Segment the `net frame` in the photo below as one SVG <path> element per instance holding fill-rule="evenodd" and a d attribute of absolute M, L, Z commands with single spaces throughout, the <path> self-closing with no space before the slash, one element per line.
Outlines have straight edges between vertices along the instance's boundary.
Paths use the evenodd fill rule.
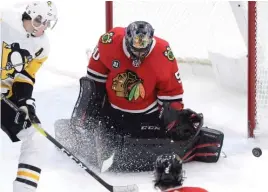
<path fill-rule="evenodd" d="M 256 50 L 257 42 L 257 37 L 256 39 L 257 31 L 257 16 L 256 1 L 249 1 L 248 4 L 248 137 L 251 137 L 250 138 L 254 137 L 254 131 L 256 127 L 256 114 L 257 108 L 256 110 L 257 103 L 256 98 L 256 94 L 257 88 L 256 90 L 257 72 L 257 48 Z"/>

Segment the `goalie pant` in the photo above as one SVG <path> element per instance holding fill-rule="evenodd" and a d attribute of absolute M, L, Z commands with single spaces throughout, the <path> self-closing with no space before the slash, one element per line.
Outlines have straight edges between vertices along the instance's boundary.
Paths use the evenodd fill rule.
<path fill-rule="evenodd" d="M 13 183 L 13 192 L 35 192 L 37 188 L 41 172 L 41 165 L 44 158 L 43 153 L 44 155 L 43 148 L 45 140 L 43 136 L 39 133 L 31 126 L 27 128 L 20 124 L 15 123 L 15 119 L 17 114 L 17 112 L 12 109 L 2 98 L 1 100 L 1 129 L 8 135 L 12 142 L 16 142 L 21 141 L 20 153 L 18 166 L 17 175 Z M 17 103 L 11 98 L 10 100 L 15 104 Z M 8 148 L 7 146 L 4 147 Z"/>

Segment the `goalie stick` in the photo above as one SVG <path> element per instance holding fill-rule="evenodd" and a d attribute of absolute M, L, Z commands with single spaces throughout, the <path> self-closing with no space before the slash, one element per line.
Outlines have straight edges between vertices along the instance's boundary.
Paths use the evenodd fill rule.
<path fill-rule="evenodd" d="M 44 136 L 52 143 L 71 159 L 78 165 L 83 169 L 101 184 L 108 190 L 112 192 L 138 192 L 138 186 L 134 184 L 135 185 L 119 186 L 113 186 L 109 184 L 101 178 L 95 173 L 90 169 L 80 160 L 74 155 L 69 151 L 55 139 L 43 129 L 40 125 L 33 122 L 31 122 L 33 127 L 41 134 Z M 11 107 L 11 108 L 17 112 L 21 113 L 21 110 L 12 102 L 8 99 L 2 94 L 1 95 L 1 100 L 5 100 L 3 101 Z"/>

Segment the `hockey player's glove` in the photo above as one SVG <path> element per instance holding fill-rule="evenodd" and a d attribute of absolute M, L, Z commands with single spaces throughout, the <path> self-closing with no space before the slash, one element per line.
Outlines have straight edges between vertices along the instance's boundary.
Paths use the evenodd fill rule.
<path fill-rule="evenodd" d="M 174 109 L 170 103 L 164 103 L 162 109 L 160 117 L 163 121 L 163 123 L 167 131 L 167 135 L 172 139 L 177 141 L 182 140 L 187 140 L 194 136 L 197 133 L 198 129 L 202 127 L 203 123 L 203 114 L 194 112 L 193 110 L 189 109 L 182 109 L 180 110 Z"/>
<path fill-rule="evenodd" d="M 18 106 L 23 113 L 24 111 L 24 115 L 23 118 L 20 118 L 20 123 L 26 124 L 27 125 L 23 127 L 26 128 L 27 128 L 31 126 L 31 122 L 34 123 L 40 123 L 40 121 L 36 115 L 35 108 L 35 99 L 31 98 L 29 99 L 20 99 L 18 102 Z"/>

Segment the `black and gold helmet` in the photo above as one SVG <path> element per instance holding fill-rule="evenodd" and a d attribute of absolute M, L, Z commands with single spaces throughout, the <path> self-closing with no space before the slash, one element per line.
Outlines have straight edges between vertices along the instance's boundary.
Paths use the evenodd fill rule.
<path fill-rule="evenodd" d="M 161 189 L 165 189 L 165 188 L 181 186 L 184 178 L 183 175 L 182 162 L 181 158 L 177 155 L 173 153 L 171 154 L 165 154 L 158 156 L 158 157 L 155 163 L 154 170 L 154 177 L 155 187 L 157 187 Z"/>

